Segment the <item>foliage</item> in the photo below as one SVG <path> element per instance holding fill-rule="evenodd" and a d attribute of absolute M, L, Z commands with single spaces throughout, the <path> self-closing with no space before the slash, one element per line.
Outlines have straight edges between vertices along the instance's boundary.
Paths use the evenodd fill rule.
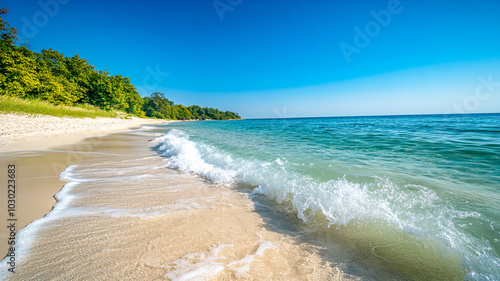
<path fill-rule="evenodd" d="M 3 52 L 7 50 L 12 44 L 17 41 L 17 30 L 13 27 L 9 26 L 11 25 L 5 21 L 0 17 L 0 39 L 1 37 L 0 46 L 0 50 Z M 0 11 L 0 15 L 8 14 L 8 10 L 5 8 L 1 8 Z"/>
<path fill-rule="evenodd" d="M 197 120 L 205 120 L 209 119 L 216 120 L 220 120 L 241 119 L 241 117 L 236 113 L 228 111 L 222 112 L 217 109 L 211 108 L 202 108 L 198 105 L 194 105 L 186 107 L 179 104 L 175 105 L 174 102 L 166 98 L 163 93 L 155 92 L 149 97 L 145 97 L 142 109 L 148 117 L 169 119 L 186 120 L 194 119 Z"/>
<path fill-rule="evenodd" d="M 108 71 L 98 70 L 86 60 L 81 58 L 76 54 L 72 57 L 68 57 L 63 54 L 51 49 L 34 52 L 23 46 L 18 46 L 17 30 L 0 18 L 0 95 L 21 98 L 47 101 L 55 105 L 76 106 L 87 104 L 109 111 L 118 110 L 142 117 L 147 117 L 184 120 L 191 119 L 214 119 L 218 120 L 241 119 L 235 112 L 222 112 L 217 109 L 194 106 L 184 107 L 169 100 L 161 93 L 155 92 L 149 97 L 142 98 L 128 77 L 120 75 L 111 75 Z M 0 11 L 0 15 L 7 14 L 7 10 L 3 7 Z"/>

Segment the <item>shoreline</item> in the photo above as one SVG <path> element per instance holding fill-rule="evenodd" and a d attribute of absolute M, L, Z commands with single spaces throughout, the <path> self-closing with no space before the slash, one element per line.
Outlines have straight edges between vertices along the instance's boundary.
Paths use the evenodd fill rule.
<path fill-rule="evenodd" d="M 0 264 L 1 274 L 9 280 L 21 280 L 25 278 L 54 279 L 58 280 L 75 278 L 92 279 L 105 275 L 108 279 L 121 279 L 132 276 L 137 280 L 170 279 L 181 278 L 195 272 L 216 280 L 258 278 L 265 280 L 275 280 L 285 276 L 303 278 L 316 277 L 322 280 L 348 280 L 357 278 L 344 273 L 335 262 L 324 261 L 318 253 L 322 247 L 298 242 L 301 233 L 269 230 L 256 208 L 262 208 L 244 194 L 210 184 L 198 176 L 186 174 L 164 167 L 162 158 L 151 150 L 150 137 L 133 133 L 119 133 L 84 140 L 64 147 L 57 151 L 36 151 L 42 155 L 39 159 L 47 168 L 55 166 L 47 160 L 51 153 L 56 164 L 70 160 L 78 165 L 68 170 L 67 165 L 55 165 L 65 173 L 52 172 L 60 183 L 56 192 L 57 203 L 43 219 L 29 225 L 19 238 L 28 240 L 27 252 L 21 249 L 21 256 L 25 256 L 16 267 L 17 274 L 5 275 L 6 267 Z M 32 159 L 32 151 L 6 153 L 13 157 L 24 153 L 25 158 Z M 85 260 L 90 257 L 101 262 L 89 263 Z M 195 263 L 185 266 L 191 262 L 189 257 L 196 257 Z M 75 151 L 81 158 L 74 158 Z M 136 190 L 139 182 L 142 190 Z M 107 169 L 115 171 L 108 174 Z"/>
<path fill-rule="evenodd" d="M 134 118 L 130 119 L 106 118 L 69 118 L 40 115 L 36 116 L 21 114 L 8 114 L 0 113 L 0 152 L 1 158 L 0 162 L 2 169 L 13 163 L 17 166 L 16 223 L 16 231 L 21 230 L 31 223 L 46 216 L 53 208 L 57 202 L 55 196 L 67 182 L 60 179 L 60 174 L 70 165 L 74 164 L 80 160 L 77 153 L 55 149 L 77 144 L 86 139 L 103 137 L 114 133 L 131 131 L 145 125 L 155 125 L 179 121 L 167 120 Z M 8 234 L 4 228 L 0 231 L 0 254 L 3 258 L 7 253 L 9 245 L 3 241 L 8 241 Z M 1 182 L 7 182 L 6 173 L 1 173 L 0 178 Z M 6 188 L 0 192 L 3 198 L 8 198 Z M 3 211 L 0 220 L 7 222 L 7 215 Z M 8 210 L 2 201 L 2 210 Z M 43 131 L 49 127 L 49 131 Z"/>

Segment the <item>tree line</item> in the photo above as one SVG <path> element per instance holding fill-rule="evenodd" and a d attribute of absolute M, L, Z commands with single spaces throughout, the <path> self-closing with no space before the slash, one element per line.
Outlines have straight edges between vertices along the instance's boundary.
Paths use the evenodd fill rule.
<path fill-rule="evenodd" d="M 156 92 L 147 97 L 142 98 L 128 77 L 120 75 L 111 75 L 108 71 L 98 70 L 86 60 L 81 58 L 77 54 L 72 57 L 68 57 L 52 49 L 35 52 L 23 45 L 19 46 L 17 34 L 17 30 L 0 17 L 0 95 L 7 95 L 22 98 L 44 100 L 57 105 L 67 105 L 90 104 L 105 110 L 120 110 L 141 117 L 187 120 L 188 119 L 212 119 L 217 120 L 242 119 L 237 113 L 194 105 L 186 107 L 169 100 L 161 93 Z M 0 11 L 0 16 L 8 12 L 4 7 Z"/>

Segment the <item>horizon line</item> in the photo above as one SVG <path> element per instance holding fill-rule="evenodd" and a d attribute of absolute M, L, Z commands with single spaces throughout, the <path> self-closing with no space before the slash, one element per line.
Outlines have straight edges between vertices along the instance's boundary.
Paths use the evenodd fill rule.
<path fill-rule="evenodd" d="M 421 116 L 431 116 L 454 115 L 481 115 L 496 114 L 500 114 L 500 112 L 488 112 L 486 113 L 435 113 L 413 114 L 391 114 L 369 115 L 354 115 L 332 116 L 318 116 L 296 117 L 273 117 L 251 118 L 243 118 L 238 120 L 270 120 L 291 119 L 303 119 L 326 118 L 341 118 L 364 117 L 398 117 Z"/>

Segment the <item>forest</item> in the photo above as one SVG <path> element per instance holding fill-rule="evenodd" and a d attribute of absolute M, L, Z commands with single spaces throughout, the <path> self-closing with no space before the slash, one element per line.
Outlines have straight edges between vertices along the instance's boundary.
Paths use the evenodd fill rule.
<path fill-rule="evenodd" d="M 122 75 L 111 75 L 107 70 L 98 70 L 85 59 L 80 58 L 78 54 L 70 57 L 51 49 L 36 52 L 31 50 L 25 45 L 21 44 L 17 34 L 17 30 L 2 19 L 1 16 L 9 12 L 3 7 L 0 11 L 0 95 L 27 99 L 44 100 L 56 105 L 62 105 L 71 106 L 89 104 L 105 110 L 116 110 L 140 117 L 147 117 L 164 119 L 185 120 L 195 119 L 200 120 L 219 120 L 242 119 L 237 113 L 228 111 L 221 111 L 215 108 L 201 107 L 197 105 L 185 106 L 177 104 L 165 97 L 163 93 L 156 92 L 147 97 L 141 97 L 129 78 Z"/>

